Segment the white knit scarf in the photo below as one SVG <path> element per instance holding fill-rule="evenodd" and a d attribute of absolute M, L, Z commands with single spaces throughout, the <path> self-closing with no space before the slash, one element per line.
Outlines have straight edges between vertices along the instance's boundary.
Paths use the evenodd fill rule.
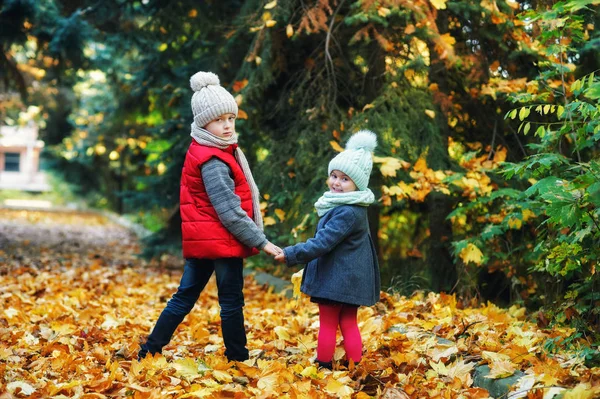
<path fill-rule="evenodd" d="M 374 194 L 368 187 L 366 190 L 341 193 L 335 193 L 328 191 L 321 196 L 314 205 L 320 218 L 322 216 L 330 210 L 341 205 L 354 205 L 367 206 L 374 202 Z"/>
<path fill-rule="evenodd" d="M 253 210 L 253 219 L 255 223 L 260 229 L 262 231 L 264 230 L 262 214 L 260 208 L 259 190 L 255 182 L 247 160 L 242 150 L 236 145 L 235 157 L 242 169 L 248 183 L 251 191 Z M 223 149 L 225 149 L 234 144 L 237 144 L 238 140 L 237 133 L 234 132 L 232 136 L 228 139 L 219 138 L 203 128 L 198 127 L 195 123 L 191 123 L 191 135 L 194 140 L 201 145 Z"/>

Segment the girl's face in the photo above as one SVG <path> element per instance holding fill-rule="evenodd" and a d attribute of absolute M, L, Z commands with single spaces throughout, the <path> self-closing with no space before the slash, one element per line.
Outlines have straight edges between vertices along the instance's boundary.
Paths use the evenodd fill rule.
<path fill-rule="evenodd" d="M 228 139 L 234 134 L 235 130 L 235 122 L 236 116 L 233 114 L 223 114 L 207 124 L 204 128 L 205 129 L 215 136 L 224 139 Z"/>
<path fill-rule="evenodd" d="M 328 186 L 331 192 L 336 193 L 342 193 L 356 191 L 357 187 L 350 177 L 338 170 L 333 170 L 330 175 L 327 181 Z"/>

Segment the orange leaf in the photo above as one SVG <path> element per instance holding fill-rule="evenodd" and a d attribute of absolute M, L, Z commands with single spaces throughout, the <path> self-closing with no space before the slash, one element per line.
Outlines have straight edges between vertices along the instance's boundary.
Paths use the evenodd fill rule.
<path fill-rule="evenodd" d="M 242 109 L 238 109 L 238 118 L 241 119 L 247 120 L 248 118 L 248 117 L 247 113 L 243 110 Z"/>

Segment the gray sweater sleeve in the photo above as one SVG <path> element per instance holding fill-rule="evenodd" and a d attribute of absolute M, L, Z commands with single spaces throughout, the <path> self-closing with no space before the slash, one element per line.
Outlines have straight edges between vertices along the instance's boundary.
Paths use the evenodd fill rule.
<path fill-rule="evenodd" d="M 205 188 L 210 201 L 214 208 L 221 222 L 229 232 L 235 236 L 241 243 L 251 248 L 262 249 L 268 242 L 264 234 L 242 208 L 240 198 L 234 191 L 234 181 L 230 174 L 230 168 L 223 162 L 217 158 L 213 158 L 202 165 L 201 170 L 202 177 Z"/>

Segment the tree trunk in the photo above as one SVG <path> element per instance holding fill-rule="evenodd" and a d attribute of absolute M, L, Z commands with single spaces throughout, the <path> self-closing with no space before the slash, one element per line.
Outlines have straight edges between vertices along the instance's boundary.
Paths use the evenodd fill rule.
<path fill-rule="evenodd" d="M 429 214 L 428 214 L 430 234 L 429 241 L 429 249 L 427 257 L 428 264 L 431 275 L 431 289 L 437 292 L 452 292 L 457 282 L 457 272 L 450 251 L 450 243 L 452 239 L 452 230 L 450 222 L 445 218 L 452 211 L 452 199 L 442 193 L 432 192 L 428 197 Z"/>
<path fill-rule="evenodd" d="M 458 280 L 457 272 L 450 251 L 450 244 L 452 240 L 452 228 L 450 222 L 445 219 L 453 208 L 453 202 L 451 198 L 441 193 L 433 192 L 427 198 L 430 236 L 429 241 L 429 248 L 427 260 L 431 277 L 431 290 L 450 292 L 455 288 Z M 451 93 L 450 85 L 449 68 L 444 64 L 444 60 L 440 58 L 435 48 L 435 44 L 431 40 L 428 44 L 430 56 L 430 78 L 432 83 L 437 83 L 441 92 Z M 450 167 L 451 162 L 448 151 L 449 128 L 445 116 L 438 116 L 439 129 L 442 140 L 444 159 L 438 160 L 436 167 L 441 168 Z M 440 11 L 437 15 L 437 25 L 441 35 L 448 31 L 448 18 L 446 12 Z"/>

